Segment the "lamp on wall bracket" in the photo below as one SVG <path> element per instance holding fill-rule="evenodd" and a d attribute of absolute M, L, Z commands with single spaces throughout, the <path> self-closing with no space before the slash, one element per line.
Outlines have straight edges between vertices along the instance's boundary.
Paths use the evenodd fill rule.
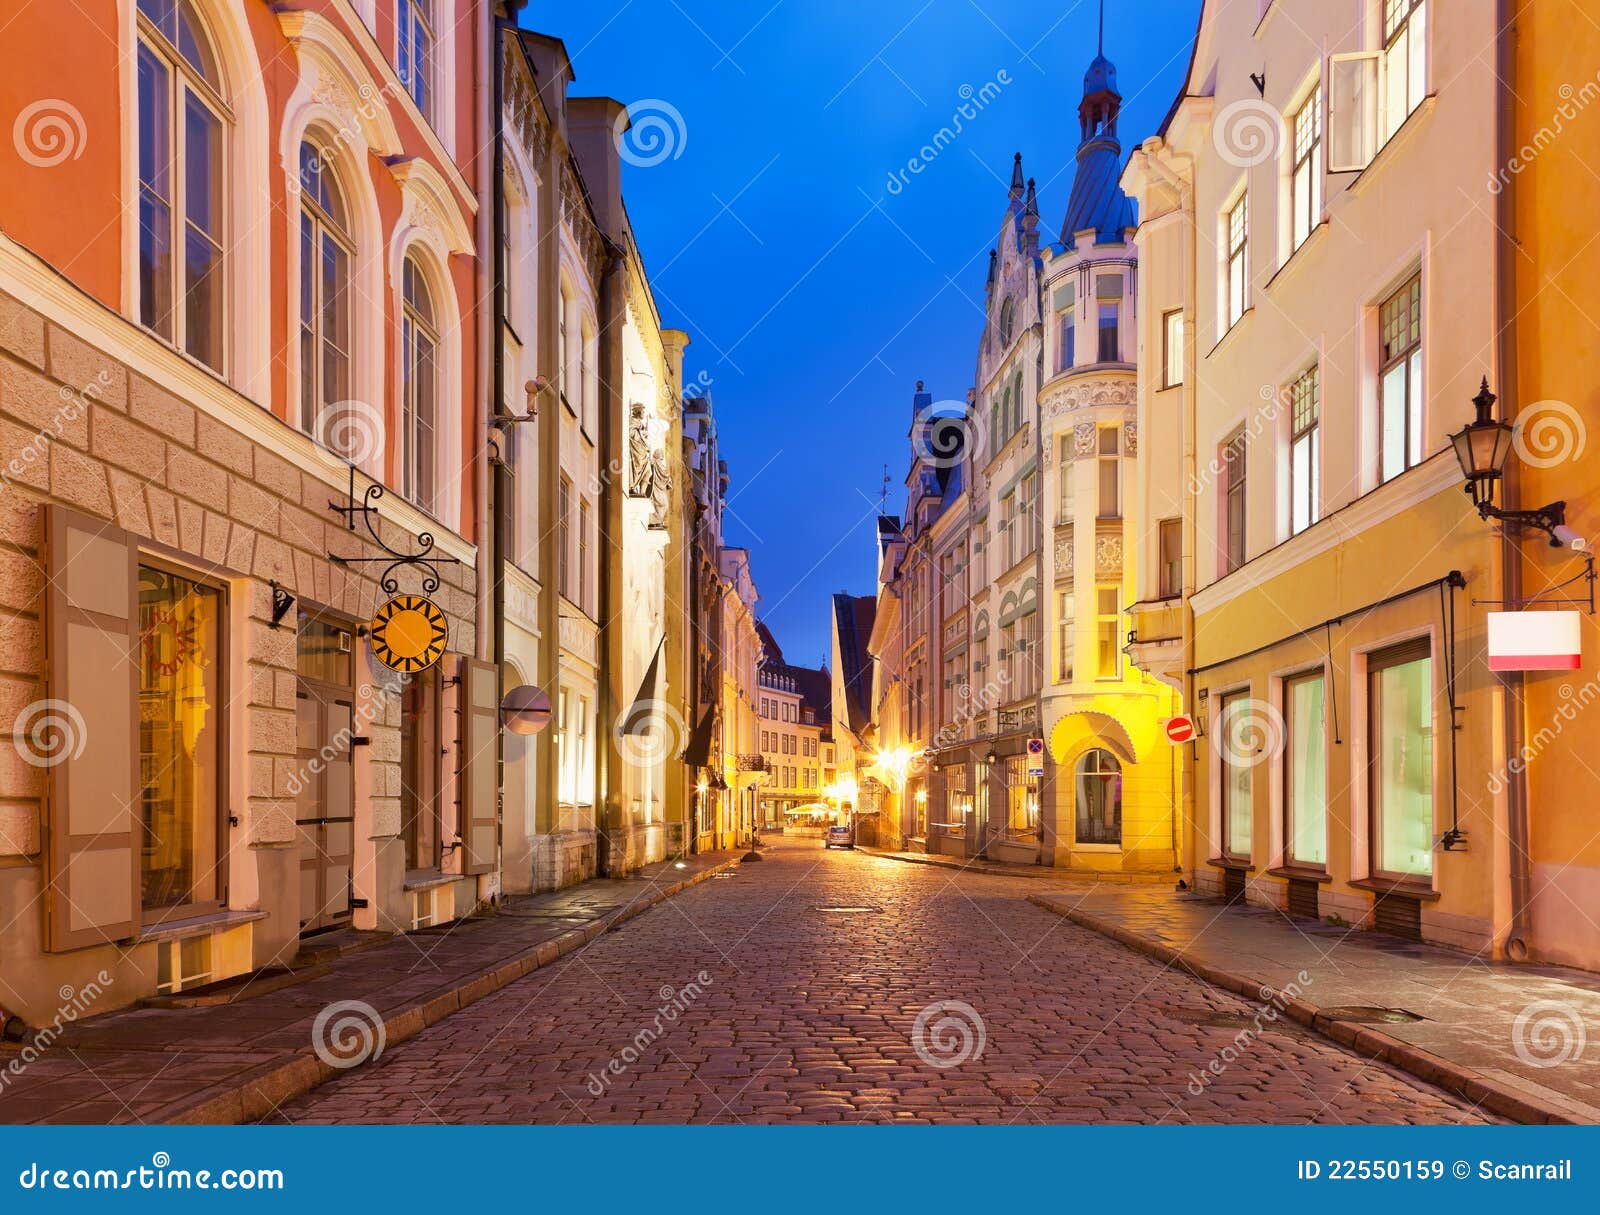
<path fill-rule="evenodd" d="M 1476 414 L 1475 419 L 1449 438 L 1466 480 L 1464 490 L 1472 499 L 1482 520 L 1495 520 L 1514 529 L 1533 529 L 1547 534 L 1551 547 L 1569 547 L 1581 550 L 1588 546 L 1565 527 L 1565 501 L 1557 501 L 1530 510 L 1506 510 L 1495 505 L 1496 486 L 1503 477 L 1505 465 L 1513 446 L 1514 427 L 1509 423 L 1495 419 L 1492 413 L 1498 397 L 1490 389 L 1485 375 L 1478 394 L 1473 398 Z"/>
<path fill-rule="evenodd" d="M 295 603 L 295 597 L 275 581 L 269 583 L 272 594 L 272 604 L 270 626 L 275 629 L 279 627 L 284 618 Z"/>

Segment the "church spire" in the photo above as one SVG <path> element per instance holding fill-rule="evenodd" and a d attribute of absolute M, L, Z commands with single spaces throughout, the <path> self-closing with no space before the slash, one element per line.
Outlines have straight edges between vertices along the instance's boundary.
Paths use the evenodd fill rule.
<path fill-rule="evenodd" d="M 1022 155 L 1020 151 L 1015 153 L 1013 171 L 1010 186 L 1010 195 L 1013 200 L 1022 200 L 1025 186 L 1022 167 Z"/>

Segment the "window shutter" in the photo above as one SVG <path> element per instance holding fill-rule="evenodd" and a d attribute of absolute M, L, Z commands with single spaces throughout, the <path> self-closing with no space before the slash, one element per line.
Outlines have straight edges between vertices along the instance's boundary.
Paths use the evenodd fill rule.
<path fill-rule="evenodd" d="M 463 873 L 483 874 L 496 869 L 499 819 L 498 756 L 499 715 L 498 670 L 494 664 L 463 656 L 459 663 L 459 713 L 461 770 L 458 782 L 458 819 L 463 846 Z"/>
<path fill-rule="evenodd" d="M 1327 96 L 1328 171 L 1333 173 L 1359 171 L 1369 163 L 1376 152 L 1380 86 L 1379 79 L 1379 56 L 1374 51 L 1331 56 L 1329 62 L 1329 85 Z"/>
<path fill-rule="evenodd" d="M 48 697 L 63 704 L 52 710 L 65 721 L 67 734 L 51 768 L 47 817 L 49 881 L 46 902 L 46 940 L 49 951 L 67 951 L 133 937 L 140 921 L 140 785 L 137 766 L 139 642 L 136 547 L 128 534 L 98 520 L 56 507 L 46 507 Z"/>

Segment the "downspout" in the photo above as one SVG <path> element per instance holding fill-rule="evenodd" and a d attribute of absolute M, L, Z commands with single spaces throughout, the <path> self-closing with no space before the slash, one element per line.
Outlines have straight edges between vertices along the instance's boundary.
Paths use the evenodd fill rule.
<path fill-rule="evenodd" d="M 1181 646 L 1186 685 L 1183 695 L 1188 712 L 1195 715 L 1197 735 L 1188 752 L 1188 770 L 1182 793 L 1182 821 L 1192 824 L 1195 812 L 1195 792 L 1200 729 L 1193 676 L 1195 627 L 1192 599 L 1197 583 L 1197 427 L 1196 414 L 1198 354 L 1198 298 L 1197 221 L 1192 184 L 1176 174 L 1159 157 L 1167 149 L 1160 137 L 1152 137 L 1140 149 L 1145 164 L 1156 171 L 1178 195 L 1180 211 L 1185 219 L 1184 256 L 1187 277 L 1184 328 L 1184 379 L 1181 395 L 1184 507 L 1182 515 L 1183 571 L 1181 593 Z M 1175 863 L 1182 847 L 1174 838 Z M 1179 830 L 1176 812 L 1172 829 Z"/>
<path fill-rule="evenodd" d="M 1507 179 L 1496 198 L 1496 253 L 1495 257 L 1499 407 L 1502 420 L 1516 417 L 1519 388 L 1516 331 L 1517 300 L 1514 237 L 1516 175 L 1504 175 Z M 1529 958 L 1528 919 L 1531 886 L 1529 801 L 1526 771 L 1508 762 L 1506 792 L 1510 913 L 1510 927 L 1504 948 L 1507 958 L 1521 962 Z M 1495 152 L 1497 164 L 1511 163 L 1514 139 L 1515 61 L 1510 0 L 1496 0 L 1496 71 L 1498 76 Z M 1525 741 L 1525 676 L 1519 673 L 1503 676 L 1502 726 L 1508 758 L 1521 755 Z M 1501 568 L 1501 598 L 1511 610 L 1521 601 L 1521 551 L 1511 528 L 1503 528 L 1498 551 Z M 1520 507 L 1516 460 L 1508 461 L 1502 481 L 1503 505 L 1508 511 Z"/>
<path fill-rule="evenodd" d="M 504 180 L 505 158 L 503 51 L 507 19 L 497 15 L 492 21 L 489 124 L 493 141 L 490 190 L 491 206 L 487 222 L 492 250 L 491 315 L 489 350 L 491 375 L 490 407 L 484 420 L 490 472 L 487 507 L 490 515 L 490 584 L 492 659 L 499 673 L 504 673 L 506 660 L 505 590 L 504 563 L 508 545 L 507 504 L 511 499 L 511 476 L 502 445 L 509 441 L 509 430 L 496 425 L 504 415 L 504 387 L 505 279 L 507 274 L 502 235 L 506 221 Z M 505 732 L 496 730 L 497 812 L 497 854 L 503 855 L 505 769 Z M 515 11 L 515 0 L 508 0 L 507 11 Z M 498 861 L 496 870 L 504 876 Z"/>
<path fill-rule="evenodd" d="M 618 423 L 622 415 L 621 339 L 626 290 L 618 281 L 624 270 L 626 251 L 609 237 L 604 237 L 604 261 L 599 288 L 600 338 L 600 415 L 598 421 L 602 500 L 597 511 L 597 609 L 600 631 L 598 650 L 603 665 L 598 683 L 598 718 L 603 744 L 595 748 L 597 804 L 603 816 L 599 839 L 602 876 L 618 876 L 618 844 L 612 833 L 623 826 L 622 758 L 616 725 L 623 711 L 615 683 L 623 669 L 623 632 L 617 609 L 623 514 L 619 475 L 604 475 L 604 470 L 623 468 Z"/>

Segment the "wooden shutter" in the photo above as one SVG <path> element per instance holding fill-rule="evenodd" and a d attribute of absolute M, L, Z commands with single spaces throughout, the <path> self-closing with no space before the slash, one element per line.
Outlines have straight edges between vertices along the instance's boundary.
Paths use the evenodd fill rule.
<path fill-rule="evenodd" d="M 458 820 L 462 844 L 463 873 L 480 874 L 494 871 L 497 862 L 499 783 L 499 672 L 495 664 L 463 656 L 459 661 L 458 705 L 460 769 L 458 784 Z"/>
<path fill-rule="evenodd" d="M 46 609 L 47 692 L 76 735 L 76 745 L 64 745 L 51 769 L 47 816 L 48 885 L 46 903 L 46 944 L 51 951 L 65 951 L 129 938 L 137 932 L 140 916 L 141 789 L 138 773 L 138 731 L 139 621 L 136 548 L 128 533 L 93 518 L 53 506 L 45 508 L 46 560 L 50 580 Z"/>

